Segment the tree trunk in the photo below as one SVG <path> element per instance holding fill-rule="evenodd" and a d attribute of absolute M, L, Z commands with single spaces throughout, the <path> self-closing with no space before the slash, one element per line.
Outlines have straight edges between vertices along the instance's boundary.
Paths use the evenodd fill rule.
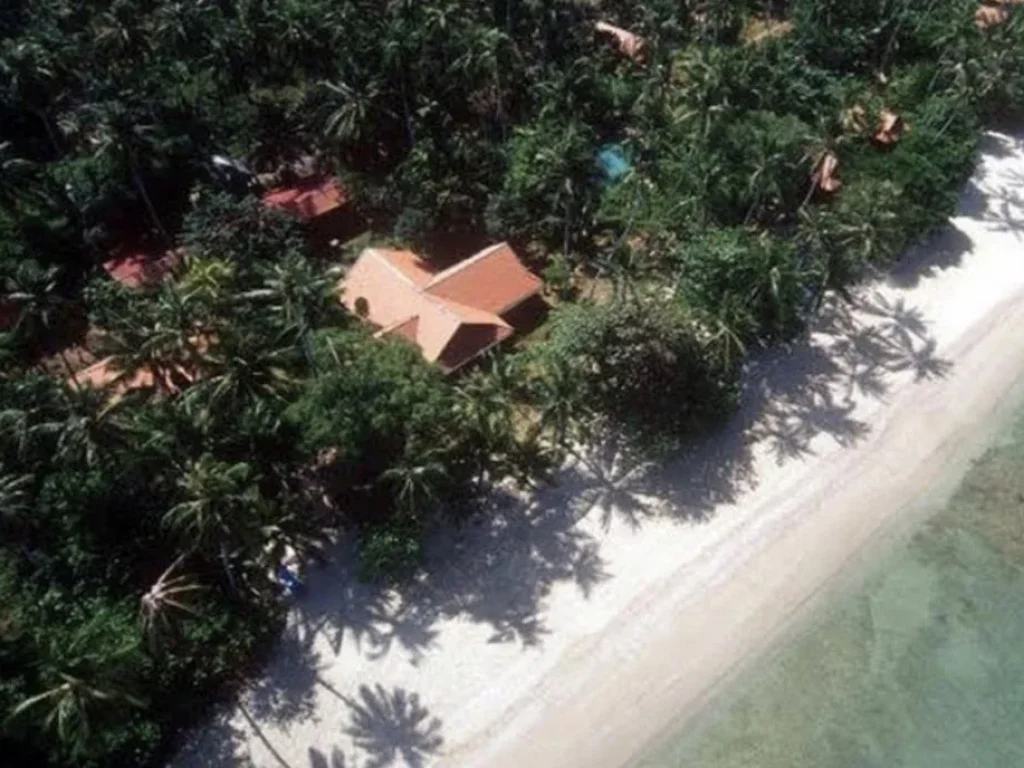
<path fill-rule="evenodd" d="M 81 387 L 75 372 L 66 356 L 64 349 L 59 349 L 58 354 L 62 362 L 69 377 L 77 389 Z"/>
<path fill-rule="evenodd" d="M 33 110 L 34 114 L 38 117 L 43 124 L 45 131 L 57 158 L 63 155 L 63 150 L 57 136 L 52 124 L 47 114 L 41 110 Z"/>
<path fill-rule="evenodd" d="M 150 218 L 156 227 L 162 238 L 166 247 L 171 248 L 173 244 L 159 217 L 146 189 L 133 154 L 129 151 L 129 163 L 131 175 L 136 188 L 143 200 Z"/>
<path fill-rule="evenodd" d="M 409 149 L 412 149 L 415 143 L 415 134 L 413 126 L 413 122 L 409 106 L 406 85 L 406 77 L 405 68 L 403 64 L 401 71 L 400 80 L 400 92 L 402 101 L 403 113 L 406 130 L 406 136 Z"/>

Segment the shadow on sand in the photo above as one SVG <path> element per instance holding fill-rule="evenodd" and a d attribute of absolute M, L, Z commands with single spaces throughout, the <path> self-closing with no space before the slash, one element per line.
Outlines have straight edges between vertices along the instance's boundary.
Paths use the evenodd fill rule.
<path fill-rule="evenodd" d="M 569 462 L 554 485 L 528 496 L 497 490 L 481 513 L 463 526 L 436 532 L 427 544 L 427 565 L 417 577 L 399 588 L 361 582 L 357 577 L 355 552 L 350 542 L 337 545 L 327 566 L 310 573 L 308 594 L 295 605 L 278 650 L 265 677 L 242 698 L 242 717 L 278 766 L 288 765 L 261 731 L 259 724 L 287 727 L 316 717 L 316 697 L 328 693 L 342 699 L 352 718 L 343 732 L 355 754 L 309 748 L 309 765 L 352 768 L 424 765 L 442 743 L 441 722 L 430 716 L 414 692 L 362 686 L 355 695 L 332 688 L 322 673 L 349 643 L 358 655 L 375 660 L 403 653 L 408 663 L 418 665 L 435 644 L 441 622 L 455 618 L 487 626 L 490 642 L 536 646 L 545 641 L 545 601 L 555 583 L 570 583 L 586 597 L 609 576 L 597 538 L 577 522 L 587 514 L 603 528 L 620 523 L 636 528 L 655 515 L 702 522 L 755 486 L 754 449 L 780 463 L 813 454 L 824 441 L 850 446 L 867 436 L 870 427 L 856 415 L 857 400 L 886 399 L 893 376 L 902 375 L 920 379 L 945 376 L 949 364 L 936 355 L 936 342 L 929 336 L 926 318 L 912 306 L 869 289 L 847 301 L 833 300 L 798 342 L 753 356 L 745 371 L 740 411 L 727 425 L 666 463 L 646 460 L 613 434 Z M 203 749 L 181 754 L 178 765 L 219 766 L 243 764 L 233 751 L 246 735 L 225 722 L 206 731 Z"/>

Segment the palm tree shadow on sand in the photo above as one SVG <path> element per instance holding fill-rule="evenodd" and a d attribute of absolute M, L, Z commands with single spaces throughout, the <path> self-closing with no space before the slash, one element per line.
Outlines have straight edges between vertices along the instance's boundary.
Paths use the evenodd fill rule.
<path fill-rule="evenodd" d="M 442 745 L 441 721 L 435 717 L 421 704 L 418 694 L 396 687 L 389 691 L 379 684 L 372 687 L 363 684 L 355 697 L 344 696 L 330 686 L 324 685 L 348 707 L 351 721 L 343 731 L 363 759 L 347 760 L 343 751 L 335 745 L 328 753 L 312 747 L 308 748 L 309 768 L 388 768 L 392 766 L 420 768 L 429 762 Z"/>
<path fill-rule="evenodd" d="M 435 717 L 421 704 L 419 695 L 398 687 L 388 690 L 379 684 L 372 686 L 360 685 L 357 696 L 341 696 L 350 711 L 350 724 L 344 731 L 359 752 L 366 756 L 361 768 L 386 768 L 390 766 L 407 766 L 411 768 L 421 768 L 442 747 L 441 721 Z"/>
<path fill-rule="evenodd" d="M 266 675 L 242 699 L 250 709 L 249 725 L 269 750 L 274 737 L 257 729 L 268 724 L 287 727 L 316 717 L 317 692 L 327 690 L 346 704 L 351 720 L 341 737 L 348 755 L 336 748 L 329 754 L 309 747 L 309 762 L 316 768 L 383 768 L 390 765 L 426 766 L 442 745 L 439 720 L 431 717 L 415 693 L 364 684 L 354 692 L 332 688 L 327 667 L 345 648 L 363 658 L 378 661 L 402 652 L 413 667 L 432 651 L 442 622 L 459 618 L 489 627 L 491 643 L 516 643 L 525 648 L 542 644 L 548 632 L 545 619 L 548 594 L 559 583 L 574 584 L 586 598 L 611 576 L 594 533 L 578 523 L 586 515 L 604 528 L 621 523 L 636 529 L 656 515 L 687 522 L 706 520 L 756 486 L 755 447 L 782 463 L 815 453 L 823 441 L 853 446 L 870 431 L 855 409 L 858 400 L 886 399 L 894 376 L 926 379 L 946 375 L 950 364 L 937 355 L 926 318 L 918 310 L 879 291 L 866 290 L 847 301 L 832 301 L 800 340 L 753 356 L 744 375 L 741 409 L 729 422 L 665 462 L 652 461 L 619 435 L 611 434 L 568 463 L 553 486 L 523 495 L 497 489 L 477 516 L 460 526 L 439 528 L 428 540 L 426 567 L 401 587 L 370 584 L 359 581 L 353 542 L 343 542 L 331 553 L 329 566 L 309 572 L 308 591 L 291 612 L 286 633 Z M 207 751 L 201 760 L 185 760 L 177 765 L 237 765 L 231 750 L 253 737 L 234 731 L 222 730 L 220 745 L 213 726 L 206 732 Z"/>

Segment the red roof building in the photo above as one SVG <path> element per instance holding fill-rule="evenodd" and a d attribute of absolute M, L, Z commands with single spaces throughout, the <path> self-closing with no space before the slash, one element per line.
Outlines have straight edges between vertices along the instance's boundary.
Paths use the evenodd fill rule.
<path fill-rule="evenodd" d="M 179 255 L 173 251 L 165 251 L 162 255 L 135 248 L 123 248 L 120 253 L 102 264 L 103 269 L 114 279 L 129 288 L 136 288 L 155 285 L 163 281 L 180 261 Z"/>
<path fill-rule="evenodd" d="M 529 322 L 534 309 L 543 308 L 539 296 L 544 283 L 525 268 L 508 244 L 500 243 L 441 271 L 412 252 L 374 248 L 365 249 L 341 284 L 342 301 L 350 311 L 379 328 L 378 337 L 399 337 L 416 344 L 429 362 L 436 363 L 447 372 L 453 371 L 512 335 L 517 328 Z"/>
<path fill-rule="evenodd" d="M 331 245 L 348 240 L 358 232 L 362 223 L 350 202 L 349 193 L 334 180 L 321 178 L 302 181 L 291 186 L 272 189 L 263 195 L 262 199 L 265 205 L 277 209 L 294 217 L 305 224 L 312 245 L 319 251 Z"/>
<path fill-rule="evenodd" d="M 307 223 L 336 211 L 349 203 L 347 192 L 332 179 L 313 179 L 288 187 L 273 189 L 264 194 L 262 199 L 265 204 L 289 214 Z"/>

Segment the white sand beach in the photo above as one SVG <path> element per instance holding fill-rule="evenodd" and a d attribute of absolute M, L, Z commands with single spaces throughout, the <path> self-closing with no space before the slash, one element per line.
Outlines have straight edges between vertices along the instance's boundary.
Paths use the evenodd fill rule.
<path fill-rule="evenodd" d="M 398 592 L 358 583 L 349 551 L 309 575 L 309 594 L 294 606 L 285 635 L 262 679 L 192 738 L 173 765 L 362 768 L 445 766 L 455 768 L 599 768 L 629 765 L 649 742 L 698 707 L 745 661 L 764 651 L 852 560 L 958 478 L 1017 389 L 1024 370 L 1024 140 L 991 133 L 950 229 L 909 253 L 889 275 L 861 288 L 852 302 L 829 305 L 805 340 L 755 356 L 746 374 L 742 409 L 726 428 L 666 466 L 639 464 L 611 441 L 562 470 L 557 485 L 530 498 L 496 497 L 493 511 L 431 543 L 426 577 Z"/>

